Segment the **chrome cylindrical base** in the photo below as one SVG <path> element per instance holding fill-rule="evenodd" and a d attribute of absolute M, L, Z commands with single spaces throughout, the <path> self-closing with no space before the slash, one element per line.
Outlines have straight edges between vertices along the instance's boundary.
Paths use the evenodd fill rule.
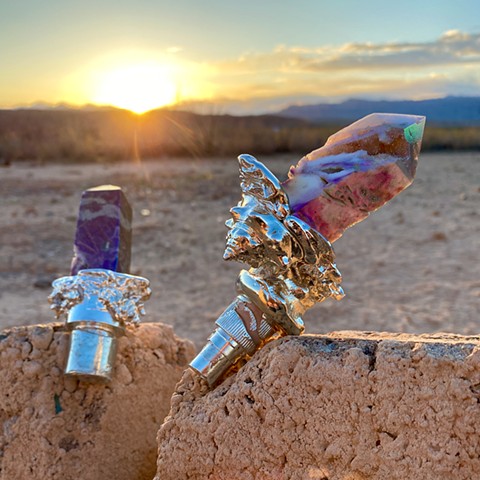
<path fill-rule="evenodd" d="M 219 326 L 209 338 L 206 345 L 190 364 L 190 367 L 200 374 L 204 378 L 207 380 L 210 385 L 214 384 L 223 374 L 227 370 L 240 358 L 245 355 L 245 349 L 222 329 Z"/>
<path fill-rule="evenodd" d="M 216 322 L 217 328 L 209 338 L 206 345 L 189 366 L 202 376 L 210 385 L 214 384 L 240 359 L 253 354 L 264 342 L 277 332 L 262 318 L 257 318 L 252 310 L 253 306 L 249 306 L 249 302 L 247 298 L 239 295 L 222 314 Z M 240 310 L 244 313 L 245 319 L 239 312 Z"/>
<path fill-rule="evenodd" d="M 125 326 L 114 319 L 102 304 L 96 294 L 91 294 L 88 298 L 71 309 L 68 316 L 67 324 L 71 331 L 70 344 L 65 371 L 66 375 L 76 376 L 83 380 L 90 381 L 107 382 L 111 380 L 117 349 L 117 338 L 125 333 Z"/>
<path fill-rule="evenodd" d="M 86 380 L 90 382 L 107 382 L 111 380 L 114 366 L 117 347 L 117 338 L 118 332 L 111 328 L 103 328 L 109 326 L 94 324 L 86 324 L 84 325 L 78 325 L 71 331 L 69 352 L 65 372 L 66 375 L 72 375 L 77 377 L 81 380 Z"/>
<path fill-rule="evenodd" d="M 60 278 L 53 282 L 53 291 L 49 299 L 57 315 L 67 314 L 66 326 L 71 333 L 70 344 L 65 370 L 66 375 L 75 376 L 87 381 L 95 381 L 108 382 L 112 376 L 115 360 L 118 338 L 125 334 L 126 324 L 138 322 L 143 312 L 143 302 L 150 297 L 149 281 L 143 278 L 102 269 L 86 269 L 73 276 Z"/>

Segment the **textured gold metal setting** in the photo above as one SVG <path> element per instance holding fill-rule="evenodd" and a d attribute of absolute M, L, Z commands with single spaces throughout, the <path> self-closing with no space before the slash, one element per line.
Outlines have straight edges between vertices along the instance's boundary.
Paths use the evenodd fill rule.
<path fill-rule="evenodd" d="M 341 275 L 334 262 L 334 253 L 330 243 L 319 233 L 303 221 L 291 214 L 287 196 L 277 178 L 260 162 L 250 155 L 241 155 L 239 159 L 242 200 L 231 211 L 232 218 L 226 221 L 228 232 L 224 259 L 240 261 L 248 264 L 252 268 L 240 272 L 237 283 L 238 297 L 225 311 L 216 322 L 217 328 L 202 351 L 189 365 L 213 385 L 240 359 L 247 358 L 274 336 L 283 335 L 300 335 L 305 328 L 301 317 L 307 309 L 329 297 L 340 299 L 345 295 L 341 287 Z"/>

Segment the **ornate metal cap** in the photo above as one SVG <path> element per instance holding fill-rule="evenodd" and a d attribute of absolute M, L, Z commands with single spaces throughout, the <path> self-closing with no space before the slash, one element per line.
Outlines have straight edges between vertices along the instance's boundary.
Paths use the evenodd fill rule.
<path fill-rule="evenodd" d="M 144 303 L 150 296 L 149 281 L 144 278 L 102 269 L 86 269 L 73 276 L 62 277 L 53 282 L 53 290 L 48 300 L 57 317 L 65 316 L 67 328 L 71 331 L 69 354 L 64 374 L 73 375 L 91 381 L 109 381 L 112 374 L 117 345 L 117 337 L 123 335 L 128 325 L 138 323 L 144 313 Z"/>

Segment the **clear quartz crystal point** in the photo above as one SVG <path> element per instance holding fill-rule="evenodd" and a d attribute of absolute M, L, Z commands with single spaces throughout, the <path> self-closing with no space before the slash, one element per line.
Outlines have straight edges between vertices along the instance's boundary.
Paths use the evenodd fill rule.
<path fill-rule="evenodd" d="M 415 175 L 426 118 L 422 116 L 375 113 L 365 117 L 343 129 L 330 137 L 324 146 L 303 157 L 295 167 L 291 167 L 288 178 L 282 185 L 288 196 L 292 214 L 303 220 L 332 242 L 339 238 L 347 228 L 366 218 L 370 213 L 383 205 L 411 184 Z"/>

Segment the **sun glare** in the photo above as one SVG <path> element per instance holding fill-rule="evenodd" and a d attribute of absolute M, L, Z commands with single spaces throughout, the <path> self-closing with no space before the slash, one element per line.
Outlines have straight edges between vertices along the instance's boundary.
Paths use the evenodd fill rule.
<path fill-rule="evenodd" d="M 94 102 L 105 105 L 110 105 L 130 110 L 136 113 L 140 114 L 153 109 L 169 105 L 175 102 L 177 94 L 177 88 L 171 72 L 168 66 L 153 62 L 118 67 L 102 74 L 99 80 L 94 97 Z"/>

